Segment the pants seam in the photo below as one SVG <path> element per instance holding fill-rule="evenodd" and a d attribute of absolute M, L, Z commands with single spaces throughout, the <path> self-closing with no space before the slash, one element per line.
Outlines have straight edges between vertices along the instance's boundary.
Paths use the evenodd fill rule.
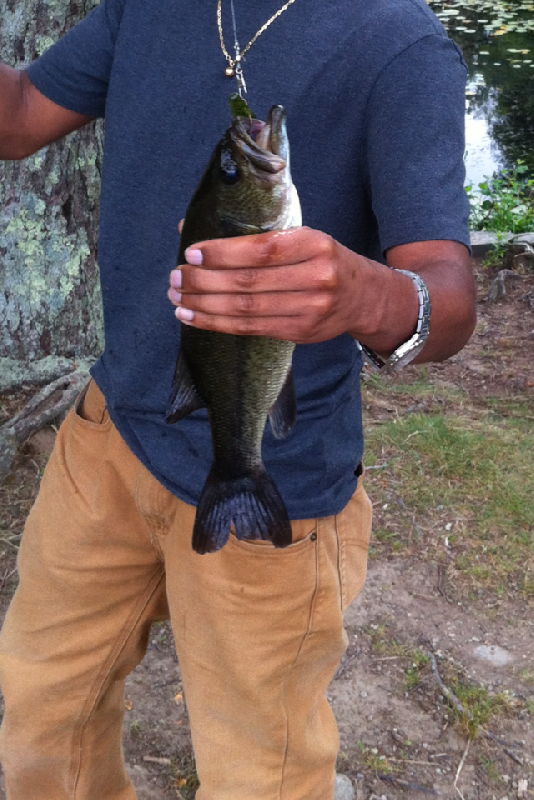
<path fill-rule="evenodd" d="M 139 500 L 139 495 L 142 469 L 139 468 L 136 476 L 135 499 L 136 507 L 141 515 L 148 529 L 148 538 L 153 548 L 162 563 L 164 560 L 164 556 L 159 542 L 157 538 L 157 533 L 154 529 L 150 519 L 142 510 Z"/>
<path fill-rule="evenodd" d="M 75 800 L 82 763 L 82 743 L 85 727 L 90 719 L 108 676 L 152 597 L 164 576 L 164 570 L 162 566 L 158 566 L 148 584 L 146 593 L 141 602 L 137 604 L 120 631 L 117 641 L 98 673 L 92 685 L 85 705 L 80 716 L 80 720 L 73 733 L 72 748 L 72 765 L 69 782 L 69 792 L 73 792 L 71 797 Z"/>
<path fill-rule="evenodd" d="M 343 613 L 346 606 L 346 598 L 345 594 L 346 590 L 344 575 L 346 574 L 345 570 L 346 552 L 344 539 L 339 536 L 338 517 L 336 514 L 335 519 L 335 530 L 338 555 L 338 576 L 340 591 L 340 606 Z"/>
<path fill-rule="evenodd" d="M 287 763 L 289 744 L 289 716 L 285 696 L 287 683 L 299 658 L 305 643 L 312 631 L 315 608 L 320 586 L 319 559 L 320 536 L 319 531 L 319 521 L 317 518 L 316 522 L 317 536 L 315 552 L 316 578 L 314 591 L 311 603 L 307 629 L 304 634 L 301 641 L 296 655 L 287 674 L 284 679 L 283 691 L 284 697 L 283 704 L 286 720 L 286 742 L 281 769 L 280 785 L 278 794 L 279 800 L 282 800 L 282 796 L 285 768 Z"/>

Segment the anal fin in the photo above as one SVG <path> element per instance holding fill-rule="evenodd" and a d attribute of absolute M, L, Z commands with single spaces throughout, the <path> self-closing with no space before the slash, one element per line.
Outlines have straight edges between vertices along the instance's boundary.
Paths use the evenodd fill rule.
<path fill-rule="evenodd" d="M 285 382 L 275 403 L 269 411 L 269 418 L 274 436 L 278 439 L 284 438 L 289 433 L 296 423 L 297 417 L 297 399 L 293 376 L 292 367 L 290 367 Z"/>
<path fill-rule="evenodd" d="M 184 418 L 193 412 L 206 406 L 196 389 L 193 382 L 189 366 L 181 348 L 178 356 L 171 395 L 168 404 L 166 420 L 167 424 L 172 424 Z"/>

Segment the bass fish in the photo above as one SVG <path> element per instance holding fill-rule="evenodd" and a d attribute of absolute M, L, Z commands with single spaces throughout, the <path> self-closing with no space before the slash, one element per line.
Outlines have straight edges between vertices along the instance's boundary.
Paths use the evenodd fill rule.
<path fill-rule="evenodd" d="M 284 438 L 296 423 L 296 396 L 291 367 L 294 343 L 262 336 L 224 334 L 181 325 L 181 343 L 167 416 L 168 424 L 175 423 L 199 408 L 207 408 L 212 434 L 213 462 L 198 503 L 192 541 L 193 550 L 202 554 L 219 550 L 227 542 L 233 524 L 237 538 L 270 540 L 277 547 L 287 547 L 292 541 L 291 525 L 284 503 L 274 482 L 267 473 L 261 457 L 261 444 L 268 416 L 275 438 Z M 217 146 L 186 213 L 182 231 L 179 263 L 185 263 L 185 251 L 191 245 L 203 240 L 254 234 L 300 226 L 302 222 L 299 198 L 291 179 L 285 110 L 280 106 L 273 106 L 265 122 L 249 117 L 237 116 Z"/>

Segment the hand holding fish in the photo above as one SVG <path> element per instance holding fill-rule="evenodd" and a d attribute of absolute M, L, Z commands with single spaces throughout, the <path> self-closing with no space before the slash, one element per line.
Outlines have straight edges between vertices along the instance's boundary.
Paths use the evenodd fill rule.
<path fill-rule="evenodd" d="M 171 273 L 169 299 L 178 307 L 176 315 L 183 323 L 208 330 L 235 334 L 268 336 L 301 344 L 325 341 L 347 332 L 385 352 L 410 335 L 417 321 L 418 301 L 410 279 L 351 251 L 326 234 L 306 227 L 224 239 L 209 240 L 190 246 L 186 252 L 187 262 Z M 396 313 L 391 314 L 393 302 Z"/>

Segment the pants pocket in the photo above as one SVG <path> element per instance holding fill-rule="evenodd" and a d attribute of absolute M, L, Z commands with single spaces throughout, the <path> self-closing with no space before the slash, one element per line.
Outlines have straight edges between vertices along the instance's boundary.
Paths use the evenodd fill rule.
<path fill-rule="evenodd" d="M 341 606 L 344 613 L 361 592 L 366 580 L 368 553 L 371 534 L 372 516 L 372 504 L 363 487 L 361 478 L 357 490 L 345 508 L 336 517 L 339 547 L 339 572 L 341 588 Z"/>
<path fill-rule="evenodd" d="M 105 398 L 100 389 L 92 378 L 90 383 L 80 394 L 75 403 L 73 414 L 77 424 L 81 424 L 84 427 L 94 426 L 109 427 L 110 419 Z"/>
<path fill-rule="evenodd" d="M 57 458 L 61 470 L 74 489 L 78 499 L 91 509 L 97 509 L 102 467 L 108 454 L 111 432 L 113 428 L 104 397 L 97 385 L 92 380 L 88 388 L 82 392 L 61 427 L 56 442 L 53 457 Z"/>

